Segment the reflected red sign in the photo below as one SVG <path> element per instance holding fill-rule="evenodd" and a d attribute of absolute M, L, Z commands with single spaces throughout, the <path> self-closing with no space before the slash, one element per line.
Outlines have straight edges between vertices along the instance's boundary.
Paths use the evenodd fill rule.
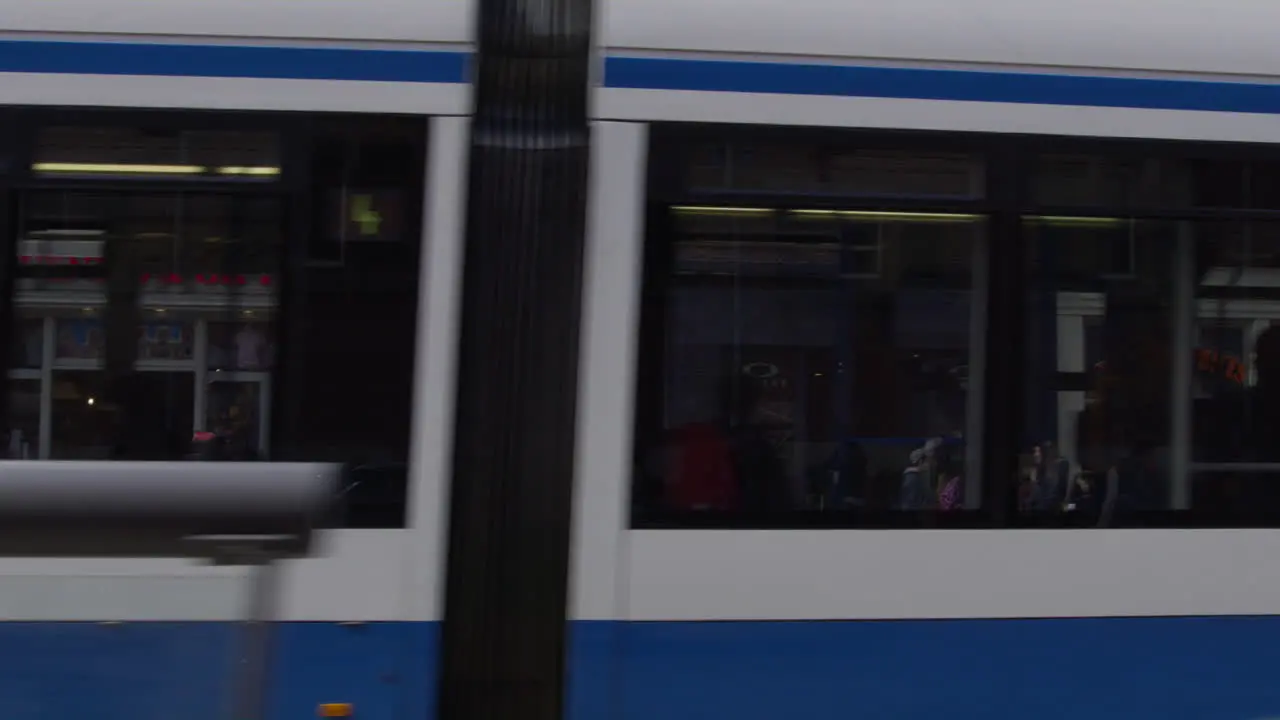
<path fill-rule="evenodd" d="M 241 286 L 256 284 L 265 287 L 273 285 L 273 277 L 268 274 L 251 275 L 237 274 L 197 273 L 193 278 L 184 277 L 176 273 L 161 274 L 151 273 L 143 273 L 140 277 L 140 283 L 156 283 L 168 285 L 181 285 L 190 282 L 205 286 Z M 22 255 L 18 257 L 20 265 L 58 266 L 96 266 L 102 263 L 102 257 L 83 257 L 52 255 Z M 74 280 L 78 278 L 52 278 L 49 280 Z"/>

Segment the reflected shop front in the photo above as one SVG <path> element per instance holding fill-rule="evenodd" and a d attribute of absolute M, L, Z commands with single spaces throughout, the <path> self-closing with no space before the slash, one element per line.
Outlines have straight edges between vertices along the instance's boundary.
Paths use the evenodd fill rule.
<path fill-rule="evenodd" d="M 200 442 L 216 446 L 218 457 L 242 460 L 290 459 L 353 462 L 395 476 L 402 493 L 408 448 L 425 134 L 422 118 L 143 112 L 14 111 L 3 163 L 4 291 L 9 302 L 9 392 L 5 400 L 7 456 L 34 459 L 175 459 L 189 456 Z M 397 524 L 404 509 L 402 495 L 376 524 Z"/>
<path fill-rule="evenodd" d="M 1267 524 L 1280 517 L 1280 398 L 1269 395 L 1280 382 L 1280 330 L 1280 163 L 1256 148 L 966 135 L 671 126 L 656 128 L 652 139 L 637 396 L 633 519 L 637 527 L 965 526 Z"/>

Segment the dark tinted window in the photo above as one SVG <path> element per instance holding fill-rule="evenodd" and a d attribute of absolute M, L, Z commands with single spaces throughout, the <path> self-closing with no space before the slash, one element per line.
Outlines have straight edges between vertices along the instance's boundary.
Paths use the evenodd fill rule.
<path fill-rule="evenodd" d="M 43 123 L 36 112 L 27 179 L 3 189 L 12 220 L 5 247 L 14 261 L 7 434 L 9 455 L 34 458 L 135 459 L 212 457 L 243 460 L 293 459 L 342 462 L 354 467 L 344 519 L 353 526 L 403 525 L 415 344 L 425 119 L 179 114 L 83 113 L 84 122 Z"/>
<path fill-rule="evenodd" d="M 1280 165 L 1272 148 L 997 136 L 975 137 L 673 126 L 656 128 L 652 138 L 635 432 L 634 521 L 644 527 L 967 524 L 1006 526 L 1274 526 L 1280 523 L 1280 393 L 1280 229 Z"/>
<path fill-rule="evenodd" d="M 348 461 L 356 468 L 355 483 L 349 493 L 348 523 L 360 526 L 402 524 L 408 459 L 416 340 L 425 138 L 422 120 L 323 123 L 311 146 L 312 172 L 309 189 L 314 230 L 297 261 L 300 274 L 297 295 L 290 298 L 297 310 L 278 359 L 296 391 L 286 424 L 290 453 L 301 458 Z"/>
<path fill-rule="evenodd" d="M 640 384 L 637 397 L 635 507 L 637 522 L 789 523 L 801 517 L 838 516 L 872 522 L 926 511 L 976 509 L 980 479 L 964 477 L 971 450 L 969 381 L 975 333 L 974 288 L 986 218 L 980 213 L 918 204 L 929 197 L 974 197 L 982 195 L 982 164 L 972 155 L 859 149 L 858 143 L 742 142 L 722 147 L 674 139 L 653 144 L 653 163 L 688 178 L 683 196 L 666 201 L 672 190 L 655 179 L 647 231 Z M 874 210 L 858 204 L 866 196 L 883 196 Z M 717 195 L 726 188 L 739 192 L 728 202 Z"/>

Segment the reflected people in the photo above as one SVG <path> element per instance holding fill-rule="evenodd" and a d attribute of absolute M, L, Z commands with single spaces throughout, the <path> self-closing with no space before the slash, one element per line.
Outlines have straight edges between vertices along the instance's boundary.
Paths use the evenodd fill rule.
<path fill-rule="evenodd" d="M 720 394 L 720 418 L 714 421 L 691 423 L 675 431 L 670 443 L 664 482 L 664 505 L 669 509 L 680 511 L 728 511 L 756 514 L 791 510 L 790 483 L 776 447 L 769 437 L 771 430 L 762 407 L 762 393 L 758 383 L 744 374 L 725 381 Z"/>
<path fill-rule="evenodd" d="M 1105 362 L 1098 367 L 1097 399 L 1077 415 L 1077 432 L 1080 462 L 1087 477 L 1094 479 L 1092 492 L 1100 497 L 1097 520 L 1100 526 L 1110 526 L 1120 514 L 1129 525 L 1136 522 L 1132 514 L 1165 508 L 1168 489 L 1168 451 L 1171 405 L 1168 391 L 1170 379 L 1169 336 L 1164 308 L 1133 299 L 1109 297 L 1105 325 Z"/>
<path fill-rule="evenodd" d="M 1221 391 L 1198 407 L 1193 431 L 1195 460 L 1199 462 L 1268 464 L 1280 463 L 1280 328 L 1270 326 L 1258 336 L 1254 346 L 1254 366 L 1256 381 L 1252 387 L 1235 387 Z M 1194 503 L 1198 508 L 1235 514 L 1253 514 L 1272 510 L 1280 505 L 1280 468 L 1273 470 L 1255 466 L 1244 472 L 1215 471 L 1200 473 L 1196 476 Z"/>

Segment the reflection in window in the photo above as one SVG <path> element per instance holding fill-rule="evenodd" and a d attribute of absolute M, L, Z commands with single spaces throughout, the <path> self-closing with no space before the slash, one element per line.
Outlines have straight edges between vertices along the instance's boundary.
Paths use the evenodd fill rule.
<path fill-rule="evenodd" d="M 1069 511 L 1093 518 L 1165 508 L 1169 494 L 1171 412 L 1173 275 L 1180 228 L 1174 223 L 1106 218 L 1027 217 L 1023 235 L 1030 244 L 1033 269 L 1028 302 L 1028 409 L 1022 429 L 1018 504 L 1024 511 L 1047 515 Z"/>
<path fill-rule="evenodd" d="M 190 361 L 193 357 L 194 347 L 195 325 L 190 319 L 175 316 L 174 312 L 166 310 L 146 312 L 138 332 L 138 350 L 137 357 L 139 361 Z"/>
<path fill-rule="evenodd" d="M 58 318 L 55 322 L 55 360 L 101 360 L 105 355 L 105 335 L 101 317 L 96 313 L 85 312 L 82 316 Z"/>
<path fill-rule="evenodd" d="M 280 153 L 278 135 L 268 132 L 240 131 L 188 131 L 156 132 L 127 127 L 64 127 L 41 128 L 37 133 L 33 170 L 38 175 L 53 177 L 140 179 L 161 177 L 190 178 L 210 177 L 222 180 L 275 180 L 280 174 Z"/>
<path fill-rule="evenodd" d="M 273 456 L 305 460 L 349 462 L 355 469 L 347 498 L 345 524 L 365 528 L 403 525 L 412 411 L 414 362 L 418 325 L 417 308 L 425 133 L 422 118 L 374 118 L 320 123 L 312 148 L 311 187 L 316 231 L 305 238 L 307 263 L 299 283 L 300 293 L 287 300 L 291 315 L 283 319 L 273 361 L 284 401 L 271 418 L 281 435 L 271 438 Z"/>
<path fill-rule="evenodd" d="M 119 127 L 113 115 L 58 113 L 59 123 L 34 127 L 30 171 L 39 183 L 16 193 L 13 199 L 16 297 L 3 299 L 16 307 L 9 370 L 11 400 L 6 437 L 13 438 L 11 455 L 69 459 L 172 459 L 193 457 L 193 436 L 200 431 L 202 457 L 343 462 L 358 468 L 353 486 L 345 489 L 347 524 L 366 527 L 403 526 L 417 325 L 420 234 L 426 135 L 425 118 L 325 115 L 303 120 L 307 132 L 254 132 L 255 116 L 154 115 L 138 127 Z M 286 191 L 284 158 L 307 158 L 307 173 Z M 283 116 L 263 117 L 265 126 L 295 121 Z M 192 131 L 185 121 L 220 129 Z M 285 304 L 278 295 L 285 287 L 293 292 Z"/>
<path fill-rule="evenodd" d="M 194 375 L 189 372 L 168 372 L 146 371 L 136 373 L 126 386 L 112 385 L 103 371 L 87 370 L 54 371 L 52 390 L 52 459 L 100 460 L 121 458 L 157 460 L 183 457 L 190 445 L 193 431 Z"/>
<path fill-rule="evenodd" d="M 1280 222 L 1206 223 L 1197 244 L 1196 296 L 1202 331 L 1192 372 L 1200 382 L 1193 400 L 1192 440 L 1193 478 L 1189 482 L 1193 505 L 1246 518 L 1280 509 L 1280 347 L 1280 277 L 1276 250 L 1280 245 Z"/>
<path fill-rule="evenodd" d="M 650 258 L 671 257 L 665 268 L 652 261 L 646 269 L 646 295 L 654 299 L 646 312 L 642 364 L 658 363 L 662 371 L 643 374 L 638 399 L 636 500 L 641 512 L 702 511 L 746 514 L 850 509 L 893 510 L 960 509 L 963 505 L 967 423 L 974 253 L 984 224 L 979 216 L 954 213 L 882 212 L 683 205 L 663 209 L 648 238 Z"/>
<path fill-rule="evenodd" d="M 106 259 L 126 267 L 142 286 L 153 291 L 211 294 L 234 292 L 269 296 L 281 246 L 281 210 L 276 199 L 210 194 L 116 194 L 48 191 L 26 194 L 22 208 L 22 234 L 16 249 L 20 267 L 20 287 L 27 290 L 102 292 Z"/>
<path fill-rule="evenodd" d="M 137 331 L 137 361 L 190 361 L 193 357 L 196 330 L 194 321 L 167 310 L 151 310 L 143 313 Z M 55 361 L 101 361 L 106 355 L 106 335 L 101 313 L 90 310 L 73 315 L 55 318 Z"/>
<path fill-rule="evenodd" d="M 1280 506 L 1280 464 L 1280 421 L 1270 417 L 1280 398 L 1271 398 L 1274 370 L 1269 359 L 1280 347 L 1271 323 L 1280 318 L 1280 281 L 1270 278 L 1280 223 L 1114 220 L 1127 231 L 1097 230 L 1133 260 L 1132 271 L 1122 276 L 1088 259 L 1107 256 L 1093 243 L 1079 243 L 1041 219 L 1029 218 L 1024 228 L 1034 247 L 1034 280 L 1029 298 L 1031 366 L 1019 500 L 1024 510 L 1040 514 L 1072 513 L 1080 522 L 1113 526 L 1142 524 L 1161 511 L 1193 509 L 1205 515 L 1240 522 Z M 1092 264 L 1094 273 L 1080 272 Z"/>
<path fill-rule="evenodd" d="M 57 459 L 111 459 L 116 439 L 116 413 L 120 410 L 106 398 L 107 387 L 103 373 L 90 371 L 86 372 L 57 372 L 53 374 L 52 397 L 52 458 Z"/>
<path fill-rule="evenodd" d="M 4 450 L 5 456 L 11 459 L 34 459 L 38 457 L 40 441 L 41 380 L 34 379 L 9 379 L 9 422 L 5 436 L 7 444 Z"/>
<path fill-rule="evenodd" d="M 10 368 L 38 368 L 42 365 L 44 342 L 44 323 L 42 318 L 22 317 L 14 318 Z"/>
<path fill-rule="evenodd" d="M 263 430 L 264 430 L 262 414 L 263 396 L 261 381 L 216 381 L 209 384 L 207 392 L 205 429 L 217 435 L 223 446 L 223 456 L 228 459 L 245 460 L 261 459 Z"/>
<path fill-rule="evenodd" d="M 1047 206 L 1134 208 L 1229 208 L 1280 209 L 1280 163 L 1190 156 L 1159 157 L 1111 154 L 1053 154 L 1039 156 L 1034 174 L 1033 192 L 1036 204 Z"/>
<path fill-rule="evenodd" d="M 247 313 L 242 322 L 211 321 L 208 325 L 208 367 L 212 369 L 257 371 L 271 369 L 275 352 L 273 328 L 270 323 L 256 320 L 254 313 Z"/>
<path fill-rule="evenodd" d="M 983 166 L 975 156 L 965 153 L 908 151 L 827 146 L 814 142 L 727 142 L 716 140 L 696 144 L 685 150 L 687 160 L 681 180 L 689 192 L 742 191 L 797 195 L 827 195 L 849 197 L 884 197 L 926 199 L 977 199 L 983 192 Z"/>

